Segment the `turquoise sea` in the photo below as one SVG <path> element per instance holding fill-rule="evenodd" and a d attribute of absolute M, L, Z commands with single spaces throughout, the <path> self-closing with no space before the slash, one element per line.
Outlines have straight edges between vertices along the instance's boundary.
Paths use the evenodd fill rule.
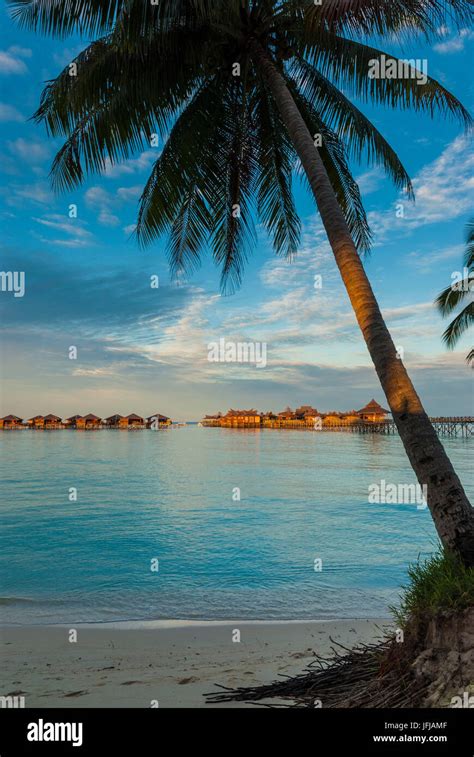
<path fill-rule="evenodd" d="M 396 601 L 409 562 L 433 552 L 436 537 L 429 510 L 419 510 L 415 504 L 371 504 L 368 500 L 368 487 L 384 479 L 388 483 L 416 483 L 398 437 L 282 430 L 227 430 L 191 426 L 165 431 L 34 432 L 1 432 L 0 577 L 0 620 L 4 623 L 92 622 L 140 619 L 305 619 L 388 616 L 388 606 Z M 467 439 L 445 439 L 445 445 L 470 496 L 474 497 L 474 479 L 470 472 L 473 444 Z M 322 570 L 314 570 L 318 560 L 322 560 Z"/>

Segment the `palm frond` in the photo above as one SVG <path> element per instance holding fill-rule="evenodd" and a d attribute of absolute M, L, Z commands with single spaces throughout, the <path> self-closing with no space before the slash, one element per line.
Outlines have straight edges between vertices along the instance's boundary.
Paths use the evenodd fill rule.
<path fill-rule="evenodd" d="M 413 198 L 413 190 L 410 178 L 399 158 L 393 149 L 367 117 L 336 87 L 315 68 L 303 59 L 299 58 L 292 61 L 289 70 L 289 75 L 301 93 L 319 113 L 322 120 L 344 140 L 349 155 L 359 162 L 364 157 L 370 165 L 381 165 L 397 187 L 405 190 L 409 198 Z"/>
<path fill-rule="evenodd" d="M 246 92 L 245 82 L 236 79 L 228 90 L 225 104 L 227 117 L 222 125 L 219 137 L 219 149 L 217 157 L 218 170 L 215 188 L 216 197 L 212 205 L 212 211 L 215 221 L 212 243 L 214 259 L 221 268 L 221 287 L 224 292 L 231 293 L 240 286 L 244 267 L 248 254 L 257 241 L 252 215 L 252 190 L 257 168 L 253 125 L 249 99 Z"/>
<path fill-rule="evenodd" d="M 322 145 L 318 149 L 339 203 L 342 209 L 355 244 L 360 254 L 369 254 L 371 247 L 371 241 L 372 237 L 360 194 L 359 188 L 351 173 L 347 160 L 343 143 L 338 137 L 321 119 L 315 109 L 296 89 L 293 82 L 289 81 L 288 85 L 300 112 L 312 135 L 320 134 L 322 138 Z"/>
<path fill-rule="evenodd" d="M 18 23 L 21 28 L 53 35 L 60 37 L 64 37 L 77 31 L 81 34 L 97 35 L 112 28 L 126 4 L 124 0 L 6 0 L 11 9 L 11 15 Z"/>
<path fill-rule="evenodd" d="M 171 277 L 176 278 L 182 274 L 188 275 L 200 265 L 200 255 L 204 245 L 207 240 L 207 236 L 213 225 L 212 216 L 203 194 L 196 181 L 190 187 L 186 196 L 171 226 L 167 248 Z"/>
<path fill-rule="evenodd" d="M 136 232 L 139 243 L 145 246 L 149 244 L 162 234 L 174 227 L 175 241 L 170 249 L 179 251 L 176 241 L 181 231 L 177 220 L 179 215 L 187 206 L 190 211 L 193 194 L 199 190 L 209 202 L 212 198 L 215 185 L 215 174 L 217 170 L 215 151 L 219 126 L 223 116 L 223 91 L 221 81 L 216 77 L 200 88 L 177 119 L 171 131 L 161 154 L 154 165 L 141 197 Z M 176 270 L 181 268 L 178 257 L 173 264 Z M 203 217 L 195 216 L 199 223 L 203 222 Z M 195 208 L 199 211 L 199 204 L 196 198 Z M 188 226 L 186 233 L 193 239 Z M 188 223 L 195 217 L 191 213 Z"/>
<path fill-rule="evenodd" d="M 371 46 L 331 33 L 324 33 L 319 36 L 316 45 L 306 40 L 302 44 L 299 53 L 304 57 L 327 78 L 340 88 L 346 89 L 364 102 L 371 102 L 393 108 L 409 109 L 426 113 L 432 117 L 437 113 L 457 119 L 466 129 L 472 127 L 472 118 L 461 102 L 436 80 L 428 76 L 425 84 L 421 84 L 415 75 L 416 69 L 412 66 L 407 65 L 405 61 Z M 394 78 L 378 77 L 368 75 L 375 61 L 380 61 L 382 56 L 393 61 L 405 75 Z"/>
<path fill-rule="evenodd" d="M 474 218 L 466 224 L 466 248 L 464 258 L 464 265 L 470 270 L 474 270 Z"/>
<path fill-rule="evenodd" d="M 461 279 L 443 290 L 434 301 L 443 316 L 446 316 L 453 312 L 458 305 L 464 300 L 469 292 L 469 287 L 473 285 L 474 279 L 474 273 L 467 278 Z"/>
<path fill-rule="evenodd" d="M 309 0 L 303 1 L 302 6 L 306 11 L 305 21 L 309 31 L 315 31 L 322 26 L 340 32 L 355 34 L 385 35 L 403 32 L 411 34 L 421 32 L 427 36 L 436 34 L 437 29 L 442 26 L 461 27 L 472 21 L 472 4 L 467 0 L 326 0 L 319 6 Z"/>
<path fill-rule="evenodd" d="M 153 3 L 147 0 L 6 0 L 10 7 L 12 18 L 16 20 L 21 28 L 53 35 L 62 38 L 75 33 L 92 36 L 110 31 L 114 26 L 121 26 L 128 36 L 136 40 L 141 36 L 158 31 L 164 34 L 174 27 L 181 25 L 190 28 L 194 23 L 202 21 L 212 16 L 216 9 L 212 0 L 162 0 L 158 3 Z"/>
<path fill-rule="evenodd" d="M 474 302 L 470 302 L 451 322 L 443 334 L 443 339 L 449 349 L 453 349 L 459 339 L 469 327 L 473 325 L 474 321 Z"/>
<path fill-rule="evenodd" d="M 259 217 L 272 237 L 275 252 L 290 258 L 296 253 L 300 238 L 301 224 L 294 203 L 292 191 L 292 174 L 295 161 L 295 153 L 279 114 L 271 97 L 262 84 L 258 92 L 259 97 L 256 109 L 258 136 L 258 157 L 259 169 L 256 181 L 257 207 Z"/>

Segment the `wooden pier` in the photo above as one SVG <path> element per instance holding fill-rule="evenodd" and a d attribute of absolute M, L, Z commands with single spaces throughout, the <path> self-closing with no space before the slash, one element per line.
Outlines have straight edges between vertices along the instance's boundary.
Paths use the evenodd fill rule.
<path fill-rule="evenodd" d="M 474 435 L 474 417 L 434 417 L 430 419 L 438 435 L 456 437 L 468 437 Z M 359 422 L 351 424 L 329 425 L 324 425 L 318 430 L 327 431 L 340 431 L 367 434 L 375 433 L 389 435 L 398 433 L 394 420 L 385 420 L 377 422 Z"/>

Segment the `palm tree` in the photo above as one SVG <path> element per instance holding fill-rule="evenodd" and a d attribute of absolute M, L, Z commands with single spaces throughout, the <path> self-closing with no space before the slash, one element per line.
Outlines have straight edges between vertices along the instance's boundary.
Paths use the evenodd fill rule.
<path fill-rule="evenodd" d="M 201 252 L 208 245 L 222 271 L 222 286 L 231 289 L 240 283 L 244 263 L 255 241 L 254 214 L 269 231 L 276 253 L 291 256 L 297 251 L 300 226 L 292 195 L 292 172 L 298 162 L 312 192 L 358 322 L 408 456 L 420 484 L 427 484 L 429 507 L 442 542 L 470 565 L 474 565 L 474 511 L 394 347 L 359 255 L 370 247 L 370 234 L 359 191 L 348 167 L 348 158 L 365 156 L 371 164 L 381 165 L 399 188 L 412 197 L 411 182 L 397 155 L 374 126 L 353 103 L 353 97 L 387 106 L 451 115 L 469 126 L 470 116 L 456 98 L 431 77 L 424 85 L 408 75 L 415 70 L 407 67 L 403 78 L 368 77 L 371 61 L 379 59 L 382 51 L 360 41 L 366 35 L 395 35 L 401 39 L 419 31 L 429 38 L 440 25 L 466 25 L 471 17 L 469 0 L 326 0 L 319 6 L 311 0 L 110 0 L 9 0 L 15 17 L 23 28 L 64 36 L 74 31 L 96 37 L 44 90 L 35 118 L 53 135 L 67 138 L 52 165 L 52 185 L 61 191 L 75 188 L 91 173 L 130 156 L 158 133 L 166 141 L 141 196 L 136 235 L 141 244 L 151 243 L 165 232 L 169 233 L 168 254 L 174 275 L 198 266 Z"/>
<path fill-rule="evenodd" d="M 435 302 L 443 316 L 451 314 L 468 296 L 471 300 L 453 319 L 443 334 L 443 338 L 448 348 L 453 349 L 461 336 L 474 322 L 474 303 L 472 297 L 474 286 L 474 218 L 466 226 L 466 249 L 464 257 L 464 266 L 463 277 L 452 284 L 440 293 Z M 466 358 L 467 363 L 474 363 L 474 349 L 471 349 Z"/>

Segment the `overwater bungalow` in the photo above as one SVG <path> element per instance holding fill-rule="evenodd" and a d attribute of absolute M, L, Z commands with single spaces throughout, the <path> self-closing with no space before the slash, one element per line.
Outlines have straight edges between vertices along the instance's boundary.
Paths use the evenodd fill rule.
<path fill-rule="evenodd" d="M 318 410 L 309 405 L 303 405 L 295 410 L 294 416 L 295 414 L 296 419 L 305 421 L 309 425 L 314 424 L 315 420 L 321 416 Z"/>
<path fill-rule="evenodd" d="M 0 428 L 4 429 L 8 429 L 23 428 L 23 419 L 15 415 L 9 414 L 0 419 Z"/>
<path fill-rule="evenodd" d="M 145 428 L 145 419 L 142 417 L 132 413 L 132 414 L 120 419 L 119 424 L 119 428 Z"/>
<path fill-rule="evenodd" d="M 220 426 L 221 424 L 222 413 L 219 413 L 215 415 L 205 415 L 201 422 L 203 426 Z"/>
<path fill-rule="evenodd" d="M 374 422 L 379 422 L 387 420 L 389 415 L 390 411 L 385 409 L 378 404 L 373 398 L 366 406 L 357 412 L 359 419 L 363 421 Z"/>
<path fill-rule="evenodd" d="M 156 413 L 146 418 L 146 427 L 149 428 L 155 429 L 157 428 L 171 426 L 172 422 L 170 418 L 159 413 Z"/>
<path fill-rule="evenodd" d="M 43 417 L 44 429 L 54 429 L 63 428 L 62 419 L 58 416 L 53 414 L 49 414 Z"/>
<path fill-rule="evenodd" d="M 257 410 L 253 409 L 247 410 L 237 410 L 231 409 L 221 418 L 220 425 L 226 427 L 259 427 L 261 422 L 261 417 Z"/>
<path fill-rule="evenodd" d="M 100 429 L 102 426 L 102 420 L 97 416 L 91 413 L 90 413 L 82 417 L 77 418 L 76 425 L 76 429 L 86 429 L 84 430 Z"/>
<path fill-rule="evenodd" d="M 67 418 L 64 422 L 64 424 L 66 428 L 77 428 L 77 422 L 83 417 L 80 415 L 75 414 L 69 418 Z"/>
<path fill-rule="evenodd" d="M 44 427 L 44 416 L 40 415 L 37 415 L 27 420 L 27 424 L 28 428 L 37 429 L 43 429 Z"/>
<path fill-rule="evenodd" d="M 265 426 L 270 427 L 275 424 L 276 421 L 278 421 L 278 417 L 273 411 L 269 411 L 269 412 L 261 414 L 261 425 Z"/>
<path fill-rule="evenodd" d="M 296 420 L 296 417 L 294 412 L 288 405 L 283 412 L 278 413 L 278 418 L 283 421 L 288 420 Z"/>
<path fill-rule="evenodd" d="M 104 419 L 104 425 L 108 428 L 119 428 L 120 426 L 120 422 L 125 419 L 125 417 L 119 414 L 115 414 L 113 415 L 108 417 Z"/>

